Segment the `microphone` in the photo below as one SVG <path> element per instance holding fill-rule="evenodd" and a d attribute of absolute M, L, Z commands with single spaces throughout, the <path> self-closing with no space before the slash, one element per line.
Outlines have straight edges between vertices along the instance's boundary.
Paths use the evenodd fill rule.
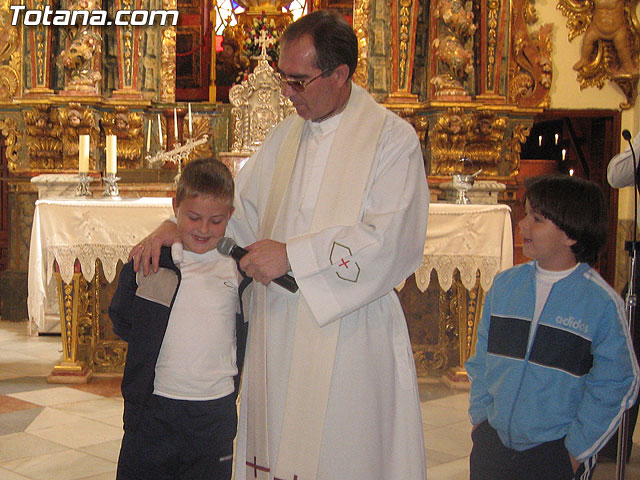
<path fill-rule="evenodd" d="M 622 137 L 629 143 L 629 147 L 632 155 L 633 164 L 635 175 L 635 185 L 637 191 L 638 189 L 638 185 L 640 182 L 640 169 L 638 165 L 635 152 L 633 147 L 633 143 L 631 140 L 631 134 L 629 130 L 626 129 L 622 131 Z"/>
<path fill-rule="evenodd" d="M 231 256 L 234 260 L 238 261 L 248 253 L 247 250 L 237 245 L 233 239 L 228 237 L 223 237 L 218 242 L 216 248 L 220 254 L 227 256 Z M 289 291 L 289 292 L 294 293 L 299 289 L 294 278 L 290 274 L 286 274 L 274 279 L 273 282 Z"/>

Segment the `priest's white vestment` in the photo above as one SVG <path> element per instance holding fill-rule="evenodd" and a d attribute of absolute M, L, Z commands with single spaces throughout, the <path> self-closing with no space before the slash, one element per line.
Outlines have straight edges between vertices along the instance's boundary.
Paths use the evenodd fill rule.
<path fill-rule="evenodd" d="M 319 123 L 304 121 L 295 115 L 284 120 L 268 136 L 261 148 L 237 174 L 235 211 L 229 229 L 241 246 L 266 238 L 286 243 L 289 260 L 300 290 L 293 295 L 273 282 L 266 287 L 254 282 L 249 309 L 249 335 L 241 401 L 235 479 L 330 480 L 420 480 L 426 478 L 422 422 L 413 355 L 404 316 L 394 288 L 421 265 L 426 231 L 429 195 L 420 144 L 413 127 L 393 113 L 383 109 L 379 132 L 371 132 L 372 170 L 363 172 L 361 204 L 356 204 L 354 221 L 313 230 L 313 216 L 327 183 L 325 167 L 336 154 L 345 162 L 355 161 L 361 152 L 344 145 L 345 134 L 361 137 L 367 120 L 355 121 L 352 112 L 358 102 L 374 102 L 367 92 L 354 84 L 346 112 Z M 292 426 L 293 438 L 282 440 L 284 423 L 296 415 L 288 409 L 297 395 L 315 387 L 316 376 L 311 369 L 303 381 L 290 380 L 292 358 L 299 320 L 300 304 L 305 303 L 317 330 L 337 326 L 335 347 L 331 355 L 325 408 L 308 418 L 309 425 L 320 419 L 319 453 L 311 461 L 313 474 L 295 463 L 308 463 L 304 434 L 307 421 Z M 262 224 L 270 198 L 279 153 L 297 125 L 301 128 L 293 167 L 268 237 Z M 265 376 L 261 393 L 248 384 L 249 373 L 264 361 Z M 256 433 L 255 425 L 247 424 L 247 411 L 264 410 L 266 431 Z M 329 179 L 347 193 L 354 174 L 353 170 L 345 178 Z M 251 355 L 257 343 L 266 350 L 264 360 Z M 265 330 L 261 334 L 255 325 L 263 324 Z M 286 450 L 286 462 L 278 455 Z M 255 445 L 264 452 L 255 454 Z"/>

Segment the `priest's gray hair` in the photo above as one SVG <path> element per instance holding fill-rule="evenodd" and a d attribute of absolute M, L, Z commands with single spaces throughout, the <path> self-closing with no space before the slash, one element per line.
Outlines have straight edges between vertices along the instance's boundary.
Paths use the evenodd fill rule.
<path fill-rule="evenodd" d="M 354 73 L 357 65 L 358 55 L 358 45 L 357 38 L 352 28 L 339 12 L 332 10 L 318 10 L 302 17 L 287 27 L 280 40 L 281 45 L 289 41 L 296 40 L 307 35 L 311 36 L 316 52 L 316 67 L 323 71 L 332 72 L 343 63 L 349 67 L 349 79 Z"/>

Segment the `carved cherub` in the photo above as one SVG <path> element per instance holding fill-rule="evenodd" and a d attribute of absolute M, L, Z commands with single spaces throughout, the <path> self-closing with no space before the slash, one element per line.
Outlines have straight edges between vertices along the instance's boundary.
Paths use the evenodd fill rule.
<path fill-rule="evenodd" d="M 106 112 L 102 119 L 102 124 L 106 135 L 115 135 L 117 138 L 117 150 L 118 162 L 124 168 L 142 168 L 143 128 L 143 123 L 141 115 L 136 113 L 130 113 L 129 108 L 120 106 L 115 108 L 115 112 Z"/>
<path fill-rule="evenodd" d="M 84 134 L 91 135 L 92 139 L 92 144 L 96 145 L 96 135 L 98 130 L 96 124 L 93 114 L 89 109 L 83 108 L 77 103 L 72 102 L 65 108 L 59 110 L 59 123 L 62 135 L 63 163 L 63 168 L 68 169 L 77 169 L 78 165 L 78 152 L 79 136 Z"/>
<path fill-rule="evenodd" d="M 630 74 L 637 73 L 637 68 L 633 59 L 632 50 L 630 43 L 628 26 L 625 14 L 625 0 L 593 0 L 592 20 L 583 37 L 580 60 L 573 66 L 574 70 L 579 70 L 589 64 L 595 43 L 600 40 L 607 40 L 612 42 L 617 52 L 620 62 L 619 73 L 626 73 Z"/>

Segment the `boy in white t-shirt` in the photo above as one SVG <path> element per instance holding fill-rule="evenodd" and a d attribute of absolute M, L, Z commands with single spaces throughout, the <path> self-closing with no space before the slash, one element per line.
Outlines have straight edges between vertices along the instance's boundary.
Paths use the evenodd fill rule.
<path fill-rule="evenodd" d="M 231 479 L 233 444 L 237 426 L 234 377 L 238 375 L 236 360 L 236 331 L 237 315 L 240 311 L 239 288 L 241 281 L 235 260 L 221 255 L 215 248 L 233 212 L 234 185 L 232 175 L 222 163 L 211 160 L 195 160 L 187 165 L 181 175 L 173 203 L 182 244 L 175 244 L 173 248 L 163 247 L 160 271 L 146 277 L 133 271 L 131 262 L 124 266 L 109 311 L 116 333 L 128 343 L 127 359 L 122 384 L 122 393 L 125 400 L 123 437 L 117 471 L 117 480 Z"/>

